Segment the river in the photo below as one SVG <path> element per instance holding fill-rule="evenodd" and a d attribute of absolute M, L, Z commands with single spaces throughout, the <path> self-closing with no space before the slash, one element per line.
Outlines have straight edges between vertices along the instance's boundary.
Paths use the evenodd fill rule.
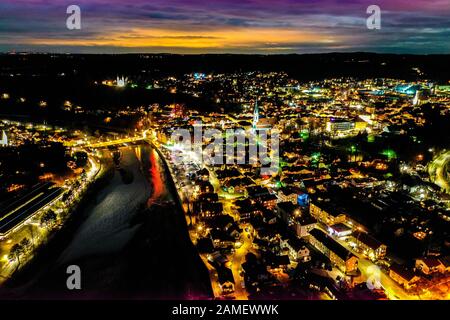
<path fill-rule="evenodd" d="M 212 292 L 207 270 L 191 242 L 189 237 L 185 218 L 176 199 L 176 190 L 157 152 L 147 144 L 121 148 L 120 164 L 116 167 L 113 175 L 107 185 L 97 192 L 83 211 L 74 213 L 80 216 L 74 224 L 72 232 L 66 232 L 63 245 L 56 246 L 41 262 L 33 265 L 8 284 L 4 291 L 11 298 L 52 299 L 186 299 L 211 298 Z M 78 265 L 81 270 L 81 290 L 68 290 L 66 284 L 67 275 L 66 270 L 69 265 Z M 108 157 L 112 166 L 112 158 L 109 150 L 103 153 Z"/>

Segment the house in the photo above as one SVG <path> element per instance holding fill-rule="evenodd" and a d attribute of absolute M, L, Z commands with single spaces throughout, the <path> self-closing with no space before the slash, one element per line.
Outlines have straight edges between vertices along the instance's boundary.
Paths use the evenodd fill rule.
<path fill-rule="evenodd" d="M 209 179 L 210 174 L 208 170 L 209 169 L 204 168 L 200 170 L 196 173 L 199 178 L 203 181 L 208 181 Z"/>
<path fill-rule="evenodd" d="M 269 247 L 269 242 L 265 240 L 257 238 L 255 238 L 252 244 L 255 249 L 259 249 L 259 250 L 263 251 Z"/>
<path fill-rule="evenodd" d="M 215 216 L 220 215 L 223 213 L 223 204 L 220 202 L 211 202 L 203 201 L 205 202 L 200 202 L 200 217 L 205 218 L 210 218 Z"/>
<path fill-rule="evenodd" d="M 276 195 L 272 194 L 265 194 L 261 196 L 260 196 L 258 200 L 259 203 L 263 206 L 268 209 L 274 209 L 277 203 L 277 199 Z"/>
<path fill-rule="evenodd" d="M 433 273 L 444 273 L 446 268 L 445 267 L 443 263 L 437 258 L 431 257 L 428 257 L 424 258 L 416 259 L 415 266 L 416 268 L 426 275 L 429 275 Z"/>
<path fill-rule="evenodd" d="M 450 272 L 450 256 L 446 256 L 444 257 L 440 257 L 439 260 L 444 266 L 445 270 L 445 272 Z"/>
<path fill-rule="evenodd" d="M 237 209 L 237 210 L 239 214 L 239 219 L 240 221 L 244 221 L 248 220 L 255 214 L 261 211 L 253 207 L 241 207 Z"/>
<path fill-rule="evenodd" d="M 351 294 L 351 299 L 358 300 L 388 300 L 387 296 L 382 288 L 379 289 L 371 287 L 370 289 L 367 285 L 368 284 L 364 282 L 358 284 L 352 289 Z"/>
<path fill-rule="evenodd" d="M 277 212 L 279 216 L 285 223 L 290 224 L 295 216 L 300 214 L 300 210 L 296 204 L 295 206 L 292 202 L 288 201 L 283 201 L 285 202 L 278 202 L 276 206 Z"/>
<path fill-rule="evenodd" d="M 237 200 L 236 202 L 237 210 L 239 214 L 240 218 L 240 220 L 248 220 L 252 217 L 257 216 L 255 215 L 261 214 L 261 210 L 254 204 L 248 199 L 244 199 L 246 200 Z"/>
<path fill-rule="evenodd" d="M 409 289 L 415 286 L 416 282 L 420 280 L 420 277 L 416 275 L 413 271 L 409 270 L 398 264 L 395 263 L 390 266 L 389 275 L 392 279 L 401 285 L 406 289 Z"/>
<path fill-rule="evenodd" d="M 245 195 L 247 194 L 247 188 L 252 185 L 254 185 L 253 181 L 247 177 L 241 177 L 237 178 L 231 178 L 226 180 L 223 184 L 223 190 L 231 194 L 237 193 Z"/>
<path fill-rule="evenodd" d="M 307 207 L 309 204 L 309 194 L 305 192 L 299 192 L 297 196 L 297 204 L 303 207 Z"/>
<path fill-rule="evenodd" d="M 221 251 L 215 251 L 215 252 L 208 254 L 207 257 L 208 261 L 215 267 L 217 268 L 229 265 L 229 260 L 227 259 L 228 258 L 219 252 Z"/>
<path fill-rule="evenodd" d="M 229 233 L 228 234 L 236 239 L 238 239 L 240 236 L 241 229 L 234 223 L 232 224 L 231 224 L 225 228 L 225 231 Z"/>
<path fill-rule="evenodd" d="M 195 192 L 198 194 L 209 193 L 213 193 L 214 191 L 214 189 L 212 185 L 209 181 L 199 181 L 198 183 L 197 181 L 195 188 Z"/>
<path fill-rule="evenodd" d="M 219 283 L 221 290 L 224 295 L 233 293 L 235 289 L 235 283 L 233 275 L 231 269 L 230 269 L 226 267 L 220 267 L 216 269 L 217 271 Z"/>
<path fill-rule="evenodd" d="M 248 187 L 247 190 L 249 198 L 254 199 L 256 199 L 264 195 L 266 195 L 270 194 L 269 190 L 267 188 L 259 186 L 251 186 L 253 187 Z"/>
<path fill-rule="evenodd" d="M 310 215 L 308 214 L 303 214 L 300 216 L 295 218 L 294 222 L 296 233 L 298 237 L 306 237 L 310 234 L 308 233 L 315 228 L 317 224 L 317 220 Z"/>
<path fill-rule="evenodd" d="M 289 256 L 285 255 L 281 255 L 281 256 L 271 254 L 266 257 L 265 262 L 267 266 L 268 264 L 268 269 L 274 271 L 278 271 L 281 269 L 285 269 L 288 265 L 289 267 L 290 261 Z"/>
<path fill-rule="evenodd" d="M 337 208 L 335 208 L 327 203 L 317 203 L 311 201 L 310 206 L 310 214 L 315 218 L 321 222 L 329 226 L 339 223 L 344 223 L 347 219 L 345 214 L 341 213 Z"/>
<path fill-rule="evenodd" d="M 240 172 L 237 168 L 233 167 L 228 167 L 228 166 L 223 169 L 217 170 L 216 169 L 216 174 L 218 179 L 222 182 L 226 179 L 233 178 L 241 177 L 242 176 Z"/>
<path fill-rule="evenodd" d="M 214 229 L 210 231 L 210 237 L 213 243 L 215 248 L 224 248 L 233 246 L 235 243 L 235 239 L 232 235 L 227 232 L 223 230 L 215 229 Z"/>
<path fill-rule="evenodd" d="M 242 268 L 245 273 L 245 277 L 246 281 L 252 282 L 254 286 L 259 287 L 259 285 L 269 283 L 271 282 L 271 276 L 267 269 L 266 265 L 257 260 L 258 261 L 248 260 L 246 256 L 246 261 L 242 264 Z"/>
<path fill-rule="evenodd" d="M 271 242 L 277 241 L 279 234 L 277 229 L 274 224 L 267 224 L 263 222 L 262 223 L 256 226 L 253 223 L 252 225 L 254 229 L 256 237 Z"/>
<path fill-rule="evenodd" d="M 354 231 L 353 238 L 357 247 L 358 247 L 361 252 L 372 260 L 378 259 L 379 260 L 384 258 L 387 250 L 387 246 L 383 244 L 376 239 L 365 232 L 359 231 Z"/>
<path fill-rule="evenodd" d="M 309 249 L 306 247 L 304 242 L 298 238 L 294 236 L 289 236 L 285 239 L 281 239 L 280 244 L 281 248 L 287 250 L 289 256 L 291 260 L 299 262 L 306 262 L 311 260 L 310 253 Z"/>
<path fill-rule="evenodd" d="M 309 232 L 310 236 L 309 241 L 312 245 L 326 256 L 335 265 L 342 271 L 347 274 L 356 274 L 358 270 L 358 258 L 349 251 L 344 247 L 322 231 L 318 229 L 314 229 Z"/>
<path fill-rule="evenodd" d="M 197 201 L 213 202 L 217 202 L 219 201 L 218 194 L 216 193 L 203 193 L 205 194 L 200 194 L 197 199 L 199 200 Z"/>
<path fill-rule="evenodd" d="M 225 230 L 231 226 L 229 225 L 234 223 L 234 219 L 229 215 L 224 214 L 222 215 L 218 215 L 211 218 L 206 221 L 207 227 L 211 229 Z"/>
<path fill-rule="evenodd" d="M 291 187 L 284 187 L 279 190 L 278 195 L 279 202 L 290 202 L 295 205 L 297 204 L 299 191 Z"/>
<path fill-rule="evenodd" d="M 267 210 L 263 212 L 263 221 L 268 224 L 275 224 L 277 220 L 276 216 L 272 212 Z"/>
<path fill-rule="evenodd" d="M 296 230 L 297 236 L 304 237 L 308 235 L 308 232 L 316 226 L 317 220 L 307 213 L 302 212 L 299 206 L 291 203 L 293 202 L 279 202 L 277 205 L 277 212 L 280 218 L 286 223 L 291 226 Z"/>

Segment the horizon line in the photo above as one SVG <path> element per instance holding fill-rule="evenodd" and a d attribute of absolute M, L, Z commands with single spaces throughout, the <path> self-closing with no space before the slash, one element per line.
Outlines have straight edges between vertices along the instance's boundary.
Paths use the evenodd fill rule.
<path fill-rule="evenodd" d="M 184 56 L 202 56 L 206 55 L 215 56 L 225 55 L 234 56 L 302 56 L 313 55 L 350 54 L 362 54 L 404 56 L 436 56 L 438 55 L 443 56 L 450 55 L 450 53 L 408 53 L 361 51 L 339 51 L 321 52 L 299 53 L 234 53 L 230 52 L 216 53 L 181 53 L 159 52 L 118 52 L 116 53 L 112 52 L 108 53 L 72 52 L 35 51 L 0 51 L 0 55 L 22 55 L 26 54 L 33 55 L 161 55 Z"/>

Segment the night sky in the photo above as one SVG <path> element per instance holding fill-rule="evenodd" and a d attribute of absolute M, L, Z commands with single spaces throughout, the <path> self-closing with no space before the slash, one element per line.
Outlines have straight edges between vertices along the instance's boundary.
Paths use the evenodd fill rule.
<path fill-rule="evenodd" d="M 120 0 L 0 0 L 0 52 L 19 51 L 94 53 L 157 52 L 180 53 L 315 53 L 337 51 L 365 51 L 385 53 L 450 53 L 450 0 L 276 0 L 211 0 L 207 1 L 195 0 Z M 66 7 L 72 4 L 80 5 L 82 18 L 82 30 L 67 30 L 66 25 Z M 372 3 L 381 7 L 381 30 L 370 30 L 366 28 L 367 8 Z"/>

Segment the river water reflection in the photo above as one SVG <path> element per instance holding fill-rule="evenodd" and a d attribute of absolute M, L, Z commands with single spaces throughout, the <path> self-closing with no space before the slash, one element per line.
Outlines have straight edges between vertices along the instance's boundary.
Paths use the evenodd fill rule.
<path fill-rule="evenodd" d="M 79 212 L 83 217 L 67 244 L 56 253 L 51 254 L 49 260 L 44 262 L 45 266 L 21 276 L 20 282 L 21 290 L 13 287 L 12 290 L 19 292 L 27 297 L 50 298 L 128 298 L 132 299 L 149 298 L 211 298 L 211 289 L 207 270 L 190 241 L 184 216 L 175 200 L 175 189 L 156 150 L 146 144 L 133 147 L 120 148 L 120 162 L 114 166 L 111 151 L 105 151 L 105 155 L 111 158 L 111 165 L 115 167 L 114 175 L 106 186 L 99 191 L 83 212 Z M 73 264 L 80 266 L 82 277 L 82 289 L 69 291 L 66 286 L 66 267 Z"/>

